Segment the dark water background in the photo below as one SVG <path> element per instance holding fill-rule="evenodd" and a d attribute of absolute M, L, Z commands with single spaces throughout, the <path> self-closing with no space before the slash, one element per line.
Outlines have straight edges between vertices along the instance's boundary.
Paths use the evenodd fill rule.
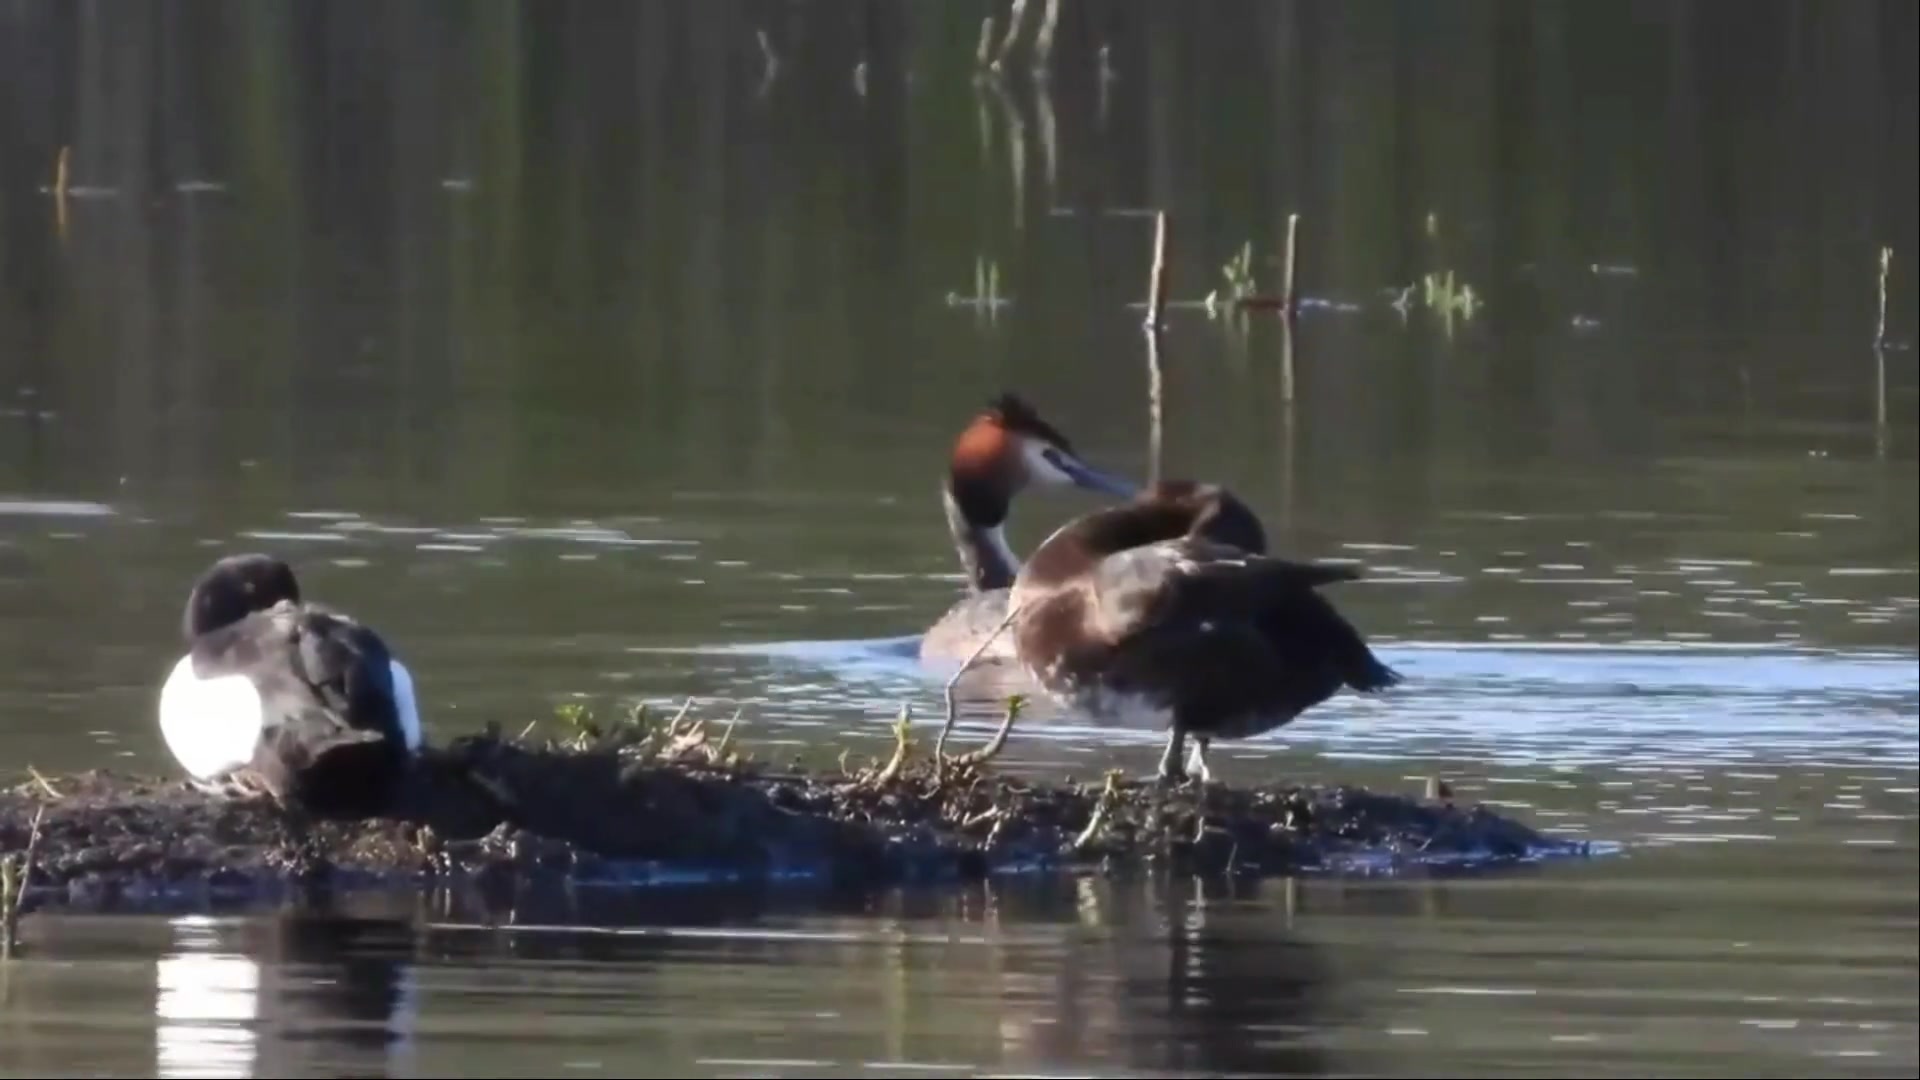
<path fill-rule="evenodd" d="M 701 700 L 758 748 L 881 751 L 898 702 L 935 717 L 940 679 L 915 665 L 910 644 L 960 587 L 936 494 L 946 444 L 987 395 L 1017 388 L 1103 466 L 1144 474 L 1150 411 L 1137 303 L 1146 289 L 1150 205 L 1171 211 L 1176 302 L 1227 288 L 1222 266 L 1249 243 L 1260 290 L 1275 290 L 1287 214 L 1300 213 L 1306 307 L 1294 332 L 1176 304 L 1166 339 L 1165 469 L 1233 485 L 1291 553 L 1361 560 L 1370 576 L 1338 597 L 1409 683 L 1386 700 L 1337 699 L 1281 733 L 1215 751 L 1227 779 L 1309 776 L 1415 789 L 1431 774 L 1540 826 L 1625 845 L 1621 857 L 1466 880 L 1004 882 L 955 894 L 554 897 L 505 913 L 430 898 L 238 917 L 30 917 L 27 955 L 0 972 L 0 1074 L 836 1075 L 869 1074 L 1912 1075 L 1920 1060 L 1920 772 L 1916 424 L 1916 8 L 1912 3 L 1064 3 L 1048 79 L 1017 49 L 997 83 L 972 71 L 983 3 L 5 2 L 0 14 L 0 771 L 167 767 L 152 715 L 188 579 L 219 551 L 268 546 L 295 560 L 309 591 L 374 621 L 413 665 L 433 737 L 546 716 L 556 703 Z M 1004 766 L 1050 773 L 1152 767 L 1159 733 L 1101 731 L 1038 708 Z M 1011 539 L 1023 551 L 1090 498 L 1036 493 L 1015 505 Z M 1425 274 L 1451 275 L 1478 303 L 1449 315 L 1423 306 Z M 1880 247 L 1893 247 L 1886 349 L 1874 351 Z M 965 303 L 989 263 L 1000 304 Z M 67 198 L 50 194 L 61 146 L 70 147 Z"/>

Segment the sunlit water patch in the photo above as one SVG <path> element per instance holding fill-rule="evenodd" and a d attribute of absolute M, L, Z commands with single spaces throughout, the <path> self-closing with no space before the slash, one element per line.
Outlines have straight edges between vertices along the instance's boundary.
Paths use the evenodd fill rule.
<path fill-rule="evenodd" d="M 579 518 L 555 524 L 534 524 L 520 517 L 484 517 L 475 522 L 452 524 L 404 524 L 372 520 L 352 511 L 308 510 L 286 512 L 286 518 L 313 523 L 316 528 L 290 529 L 259 527 L 242 530 L 239 535 L 247 539 L 294 543 L 337 543 L 352 540 L 378 545 L 394 544 L 420 551 L 481 552 L 507 541 L 541 542 L 555 545 L 563 551 L 571 547 L 607 548 L 682 547 L 698 546 L 695 540 L 680 537 L 635 535 L 634 526 L 660 524 L 660 519 L 651 517 L 628 519 L 617 525 Z"/>
<path fill-rule="evenodd" d="M 28 499 L 0 496 L 0 517 L 112 517 L 117 512 L 108 505 L 96 502 L 80 500 L 48 500 Z"/>
<path fill-rule="evenodd" d="M 1511 765 L 1694 764 L 1781 763 L 1920 767 L 1920 689 L 1914 658 L 1892 653 L 1848 653 L 1728 646 L 1521 644 L 1400 643 L 1376 648 L 1407 680 L 1392 692 L 1378 697 L 1337 696 L 1284 729 L 1237 745 L 1311 745 L 1328 756 L 1469 758 Z M 921 665 L 914 636 L 860 640 L 771 642 L 633 651 L 698 654 L 727 671 L 746 693 L 760 693 L 796 712 L 813 705 L 863 708 L 878 720 L 908 701 L 923 724 L 939 722 L 943 684 L 955 666 Z M 1161 731 L 1107 729 L 1066 713 L 1036 694 L 1023 715 L 1022 738 L 1157 742 Z M 1014 672 L 985 669 L 959 688 L 965 720 L 975 728 L 997 715 L 1000 693 L 1034 689 Z"/>

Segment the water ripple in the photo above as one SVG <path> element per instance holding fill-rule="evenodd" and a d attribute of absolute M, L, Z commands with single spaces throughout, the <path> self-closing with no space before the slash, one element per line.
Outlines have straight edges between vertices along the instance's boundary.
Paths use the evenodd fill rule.
<path fill-rule="evenodd" d="M 1281 731 L 1233 746 L 1313 745 L 1333 757 L 1478 757 L 1509 764 L 1733 764 L 1780 763 L 1920 767 L 1920 690 L 1911 657 L 1713 644 L 1681 648 L 1665 642 L 1602 646 L 1561 643 L 1417 643 L 1382 645 L 1378 652 L 1407 677 L 1404 685 L 1382 698 L 1340 695 Z M 701 654 L 737 692 L 801 711 L 868 713 L 878 722 L 902 700 L 915 701 L 925 724 L 939 717 L 938 692 L 949 669 L 921 668 L 913 637 L 837 641 L 799 641 L 633 651 Z M 1024 738 L 1145 742 L 1163 737 L 1156 731 L 1098 727 L 1035 699 L 1023 723 Z M 981 692 L 966 695 L 974 724 L 997 708 L 989 693 L 1031 687 L 1005 672 L 982 676 Z"/>

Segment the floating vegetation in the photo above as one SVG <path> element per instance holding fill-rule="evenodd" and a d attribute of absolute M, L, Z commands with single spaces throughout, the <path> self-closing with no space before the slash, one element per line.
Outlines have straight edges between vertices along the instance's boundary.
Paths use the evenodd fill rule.
<path fill-rule="evenodd" d="M 972 295 L 962 295 L 956 290 L 949 290 L 945 302 L 951 307 L 969 307 L 995 315 L 999 308 L 1012 302 L 1001 297 L 999 293 L 1000 268 L 997 260 L 983 255 L 977 255 L 974 273 L 974 291 Z"/>
<path fill-rule="evenodd" d="M 1469 321 L 1481 306 L 1481 302 L 1470 284 L 1457 281 L 1453 270 L 1449 269 L 1443 272 L 1428 272 L 1422 279 L 1424 305 L 1429 309 L 1448 316 L 1457 315 Z"/>
<path fill-rule="evenodd" d="M 1432 263 L 1445 268 L 1432 270 L 1423 275 L 1417 285 L 1423 306 L 1428 310 L 1440 314 L 1450 335 L 1456 317 L 1470 321 L 1483 304 L 1471 284 L 1457 278 L 1454 269 L 1446 264 L 1439 213 L 1430 211 L 1425 220 L 1425 230 L 1432 253 Z M 1409 287 L 1396 305 L 1404 317 L 1414 287 Z"/>
<path fill-rule="evenodd" d="M 1221 271 L 1226 283 L 1226 294 L 1224 299 L 1230 302 L 1237 302 L 1257 294 L 1257 284 L 1253 270 L 1252 242 L 1245 241 L 1238 253 L 1223 264 Z"/>
<path fill-rule="evenodd" d="M 1495 865 L 1593 853 L 1584 842 L 1550 838 L 1488 809 L 1344 786 L 1166 786 L 1151 778 L 1045 781 L 992 775 L 983 754 L 948 757 L 915 754 L 906 713 L 896 719 L 893 755 L 862 768 L 777 768 L 754 760 L 736 731 L 739 715 L 718 726 L 692 715 L 691 703 L 668 716 L 640 709 L 605 722 L 577 705 L 510 738 L 493 729 L 424 752 L 404 803 L 385 818 L 353 822 L 299 820 L 264 801 L 211 797 L 182 782 L 99 771 L 31 780 L 0 792 L 0 851 L 31 851 L 6 861 L 10 919 L 32 907 L 190 907 L 268 899 L 300 887 L 519 888 L 541 884 L 643 885 L 649 881 L 801 879 L 857 887 L 917 880 L 960 880 L 1013 872 L 1082 871 L 1152 864 L 1198 873 L 1386 872 L 1404 868 Z"/>
<path fill-rule="evenodd" d="M 1244 314 L 1257 309 L 1276 311 L 1291 321 L 1301 304 L 1297 292 L 1297 276 L 1299 253 L 1298 230 L 1300 215 L 1293 213 L 1288 215 L 1285 247 L 1279 259 L 1282 269 L 1282 286 L 1279 295 L 1261 295 L 1253 269 L 1254 260 L 1251 240 L 1244 242 L 1240 250 L 1220 268 L 1226 286 L 1224 294 L 1219 290 L 1210 291 L 1202 303 L 1211 319 L 1223 314 L 1234 313 L 1244 316 L 1238 324 L 1241 331 L 1245 329 Z"/>

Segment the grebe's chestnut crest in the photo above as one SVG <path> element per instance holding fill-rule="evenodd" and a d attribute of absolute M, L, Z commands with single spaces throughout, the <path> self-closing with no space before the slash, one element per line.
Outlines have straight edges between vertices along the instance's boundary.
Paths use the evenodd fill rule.
<path fill-rule="evenodd" d="M 988 401 L 952 443 L 942 495 L 943 506 L 969 590 L 922 638 L 922 658 L 962 659 L 972 654 L 981 640 L 998 625 L 1005 611 L 1005 594 L 1022 565 L 1006 539 L 1005 528 L 1013 498 L 1031 486 L 1080 489 L 1123 499 L 1138 492 L 1136 483 L 1087 463 L 1068 438 L 1019 395 L 1006 391 Z M 1004 633 L 989 648 L 983 659 L 1009 656 Z"/>

